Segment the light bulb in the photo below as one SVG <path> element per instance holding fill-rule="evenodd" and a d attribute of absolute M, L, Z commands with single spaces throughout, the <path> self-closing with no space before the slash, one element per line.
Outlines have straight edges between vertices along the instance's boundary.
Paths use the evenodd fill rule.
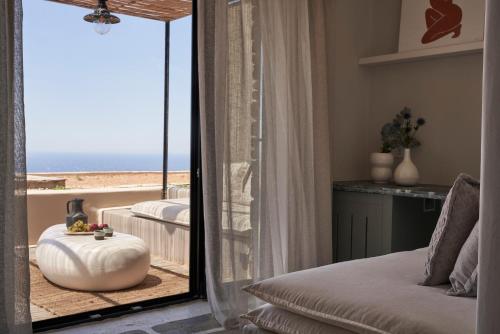
<path fill-rule="evenodd" d="M 101 35 L 104 35 L 108 33 L 111 29 L 111 24 L 106 23 L 99 20 L 100 21 L 96 21 L 93 23 L 95 32 L 96 32 Z"/>
<path fill-rule="evenodd" d="M 111 14 L 108 9 L 106 3 L 107 0 L 98 0 L 98 5 L 96 9 L 91 13 L 84 16 L 84 21 L 88 22 L 93 23 L 95 32 L 101 35 L 107 34 L 110 30 L 112 24 L 116 24 L 120 22 L 119 18 Z"/>

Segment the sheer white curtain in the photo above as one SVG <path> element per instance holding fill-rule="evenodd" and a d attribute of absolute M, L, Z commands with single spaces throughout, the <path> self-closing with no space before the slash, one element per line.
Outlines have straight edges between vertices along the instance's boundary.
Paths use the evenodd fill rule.
<path fill-rule="evenodd" d="M 22 7 L 21 0 L 10 0 L 0 3 L 0 333 L 31 333 L 31 320 L 29 304 L 29 280 L 27 234 L 26 207 L 25 138 L 23 92 L 22 48 Z"/>
<path fill-rule="evenodd" d="M 207 290 L 210 304 L 217 319 L 227 327 L 238 326 L 238 316 L 257 304 L 239 289 L 246 284 L 276 275 L 329 263 L 331 259 L 331 211 L 328 113 L 326 93 L 326 62 L 323 0 L 200 0 L 198 6 L 200 93 L 203 185 L 206 240 Z"/>
<path fill-rule="evenodd" d="M 499 283 L 500 273 L 500 208 L 499 204 L 500 198 L 500 63 L 500 2 L 496 0 L 486 0 L 486 23 L 483 86 L 482 142 L 480 224 L 479 274 L 478 293 L 478 300 L 477 333 L 481 334 L 500 333 L 500 287 Z"/>

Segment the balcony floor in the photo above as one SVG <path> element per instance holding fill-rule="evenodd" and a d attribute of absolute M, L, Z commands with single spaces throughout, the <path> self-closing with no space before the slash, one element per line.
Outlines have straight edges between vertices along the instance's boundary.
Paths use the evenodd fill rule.
<path fill-rule="evenodd" d="M 108 292 L 89 292 L 77 291 L 60 287 L 50 282 L 45 278 L 37 267 L 35 258 L 30 256 L 31 294 L 31 311 L 33 321 L 37 321 L 84 312 L 97 310 L 109 307 L 131 303 L 188 292 L 189 288 L 189 273 L 186 267 L 174 264 L 159 258 L 152 258 L 149 272 L 145 280 L 137 286 L 124 290 Z"/>

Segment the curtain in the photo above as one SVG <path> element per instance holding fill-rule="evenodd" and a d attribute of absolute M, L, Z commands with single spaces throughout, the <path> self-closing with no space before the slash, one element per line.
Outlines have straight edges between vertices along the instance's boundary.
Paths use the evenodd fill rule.
<path fill-rule="evenodd" d="M 478 301 L 477 334 L 500 333 L 500 287 L 498 283 L 500 275 L 500 226 L 499 222 L 500 210 L 498 203 L 500 196 L 500 179 L 499 175 L 500 167 L 500 93 L 500 2 L 496 0 L 487 0 L 486 5 L 486 19 L 483 82 L 482 146 L 480 210 L 480 229 Z"/>
<path fill-rule="evenodd" d="M 29 279 L 27 235 L 25 149 L 22 54 L 22 7 L 21 0 L 10 0 L 1 2 L 0 9 L 0 333 L 31 333 L 31 320 L 29 302 Z"/>
<path fill-rule="evenodd" d="M 326 91 L 325 13 L 323 0 L 200 0 L 198 4 L 198 33 L 200 92 L 200 114 L 206 255 L 207 294 L 214 316 L 227 328 L 238 327 L 238 316 L 257 305 L 257 300 L 240 291 L 242 286 L 276 275 L 331 263 L 331 207 L 328 111 Z"/>

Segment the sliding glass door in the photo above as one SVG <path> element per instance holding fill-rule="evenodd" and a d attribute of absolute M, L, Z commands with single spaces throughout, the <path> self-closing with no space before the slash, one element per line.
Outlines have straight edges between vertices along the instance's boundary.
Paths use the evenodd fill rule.
<path fill-rule="evenodd" d="M 134 16 L 113 12 L 122 21 L 103 36 L 95 33 L 91 25 L 81 19 L 90 9 L 47 1 L 24 1 L 24 56 L 27 136 L 28 206 L 31 288 L 31 308 L 34 329 L 38 331 L 141 310 L 204 296 L 203 227 L 202 223 L 196 32 L 195 12 L 171 21 L 141 17 L 141 10 Z"/>

